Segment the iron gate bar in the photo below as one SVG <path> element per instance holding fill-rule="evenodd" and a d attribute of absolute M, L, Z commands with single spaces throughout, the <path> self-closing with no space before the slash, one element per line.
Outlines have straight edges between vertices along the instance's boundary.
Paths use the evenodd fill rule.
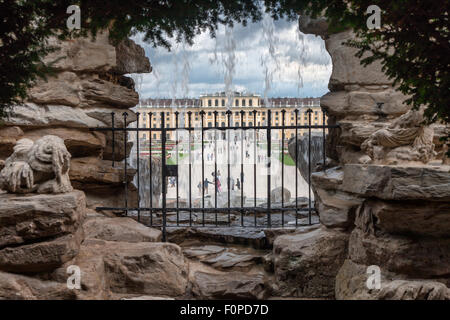
<path fill-rule="evenodd" d="M 254 176 L 254 207 L 256 207 L 257 201 L 257 194 L 256 190 L 257 186 L 256 177 L 256 162 L 257 150 L 256 145 L 257 141 L 256 137 L 257 133 L 256 129 L 254 129 L 254 140 L 253 138 L 254 144 L 254 162 L 253 166 L 254 172 L 253 178 Z M 256 125 L 256 120 L 257 110 L 253 110 L 254 118 L 254 124 L 253 122 L 254 128 Z M 256 213 L 255 211 L 254 218 L 254 222 L 256 228 L 257 222 L 257 218 Z"/>
<path fill-rule="evenodd" d="M 326 119 L 326 113 L 324 110 L 322 113 L 323 128 L 322 132 L 323 142 L 323 167 L 325 171 L 326 165 L 326 131 L 325 127 Z"/>
<path fill-rule="evenodd" d="M 188 142 L 189 148 L 189 209 L 190 207 L 189 214 L 189 218 L 190 226 L 192 226 L 192 184 L 191 177 L 192 171 L 191 144 L 191 136 L 192 138 L 191 131 L 191 120 L 192 112 L 188 110 L 188 122 L 189 130 L 188 128 L 189 138 L 189 144 Z M 201 185 L 203 186 L 203 181 Z"/>
<path fill-rule="evenodd" d="M 152 147 L 152 112 L 148 112 L 149 120 L 149 173 L 150 179 L 149 183 L 150 183 L 149 193 L 149 197 L 150 207 L 153 207 L 153 188 L 152 169 L 152 165 L 151 161 L 152 155 L 151 157 Z M 153 219 L 152 212 L 150 212 L 150 225 L 154 224 L 153 223 Z"/>
<path fill-rule="evenodd" d="M 124 186 L 125 198 L 124 196 L 125 203 L 125 207 L 128 207 L 128 193 L 127 174 L 127 141 L 128 135 L 126 131 L 124 131 L 124 179 Z M 123 115 L 123 125 L 126 130 L 128 112 L 124 112 Z M 128 210 L 125 210 L 126 214 L 128 215 Z"/>
<path fill-rule="evenodd" d="M 298 128 L 299 129 L 321 129 L 324 127 L 321 125 L 294 125 L 280 126 L 272 125 L 269 127 L 273 130 L 279 129 L 278 130 L 286 129 L 285 130 Z M 145 128 L 122 128 L 114 127 L 116 128 L 106 127 L 97 127 L 95 128 L 89 128 L 89 130 L 94 131 L 149 131 Z M 223 131 L 232 130 L 239 130 L 241 129 L 246 131 L 256 129 L 261 130 L 265 130 L 269 126 L 259 125 L 255 127 L 243 127 L 239 126 L 223 127 L 218 127 L 217 126 L 217 130 Z M 175 131 L 179 129 L 173 128 L 169 127 L 170 128 L 153 128 L 152 131 Z M 325 128 L 338 128 L 340 125 L 326 125 Z M 204 127 L 203 129 L 204 131 L 211 130 L 215 130 L 216 128 L 212 127 Z M 186 131 L 190 128 L 185 128 Z M 192 128 L 193 131 L 196 128 Z"/>
<path fill-rule="evenodd" d="M 267 135 L 268 151 L 267 174 L 268 178 L 267 179 L 267 205 L 268 203 L 267 210 L 268 208 L 267 215 L 267 220 L 268 226 L 270 229 L 271 223 L 271 215 L 270 217 L 271 203 L 270 195 L 271 187 L 271 110 L 268 110 L 268 118 Z"/>
<path fill-rule="evenodd" d="M 163 220 L 162 241 L 165 242 L 166 240 L 166 212 L 167 214 L 166 207 L 166 187 L 167 189 L 166 182 L 166 178 L 164 172 L 164 171 L 166 164 L 166 133 L 163 129 L 161 137 L 161 141 L 162 147 L 161 145 L 162 173 L 162 212 Z M 161 128 L 165 128 L 165 112 L 161 112 Z"/>
<path fill-rule="evenodd" d="M 309 125 L 308 132 L 308 178 L 308 191 L 309 195 L 308 199 L 309 203 L 309 213 L 308 217 L 309 221 L 309 224 L 311 224 L 311 121 L 312 109 L 308 109 L 306 112 L 309 114 L 308 121 Z"/>
<path fill-rule="evenodd" d="M 282 158 L 282 188 L 281 192 L 282 204 L 282 209 L 284 206 L 284 162 L 284 145 L 285 133 L 283 128 L 282 130 L 281 150 Z M 282 126 L 286 125 L 285 124 L 285 113 L 286 111 L 284 109 L 281 111 L 282 115 Z M 284 226 L 284 211 L 282 211 L 282 226 Z"/>
<path fill-rule="evenodd" d="M 138 189 L 137 196 L 137 206 L 141 205 L 140 204 L 140 171 L 140 147 L 139 149 L 140 143 L 139 136 L 139 132 L 136 132 L 136 145 L 137 149 L 136 153 L 137 159 L 137 191 Z M 139 128 L 139 122 L 140 114 L 138 111 L 136 114 L 137 119 L 136 126 L 137 127 Z M 138 216 L 138 222 L 140 222 L 140 209 L 137 210 Z"/>
<path fill-rule="evenodd" d="M 115 126 L 115 113 L 111 112 L 111 127 L 90 128 L 91 131 L 107 131 L 112 133 L 112 166 L 115 167 L 115 131 L 124 132 L 124 173 L 123 177 L 124 191 L 124 207 L 97 207 L 96 210 L 119 210 L 124 212 L 128 215 L 129 211 L 137 211 L 138 221 L 141 221 L 141 211 L 149 212 L 151 226 L 156 226 L 153 222 L 153 213 L 162 212 L 162 218 L 163 240 L 166 240 L 166 227 L 180 226 L 180 212 L 189 210 L 189 226 L 192 226 L 192 210 L 202 212 L 201 226 L 205 226 L 205 213 L 213 212 L 215 216 L 215 226 L 218 227 L 218 212 L 228 213 L 228 226 L 231 226 L 231 212 L 239 212 L 241 217 L 240 222 L 241 227 L 247 227 L 244 222 L 244 214 L 254 211 L 254 227 L 272 227 L 271 212 L 281 212 L 281 226 L 285 226 L 285 211 L 295 211 L 295 225 L 298 226 L 298 212 L 308 212 L 308 225 L 312 224 L 312 213 L 317 211 L 311 207 L 311 129 L 322 129 L 323 147 L 323 164 L 326 165 L 326 128 L 339 128 L 339 125 L 329 125 L 325 120 L 326 115 L 324 110 L 322 125 L 311 125 L 312 109 L 307 109 L 308 125 L 298 125 L 298 118 L 299 110 L 295 108 L 295 125 L 285 126 L 285 114 L 286 110 L 282 109 L 282 126 L 272 125 L 272 119 L 271 110 L 267 110 L 267 125 L 256 125 L 256 118 L 257 110 L 249 111 L 249 115 L 253 112 L 253 126 L 244 126 L 244 119 L 245 111 L 241 110 L 240 115 L 240 125 L 233 125 L 231 117 L 233 113 L 227 109 L 228 127 L 218 127 L 217 116 L 218 112 L 214 110 L 214 127 L 205 127 L 204 122 L 205 110 L 200 111 L 201 118 L 202 154 L 202 208 L 192 208 L 192 129 L 192 112 L 188 111 L 188 124 L 189 142 L 189 207 L 180 207 L 179 200 L 179 177 L 176 178 L 176 208 L 167 208 L 166 153 L 167 132 L 175 130 L 176 140 L 176 158 L 177 166 L 179 161 L 178 147 L 179 111 L 175 111 L 176 123 L 174 128 L 165 125 L 165 112 L 161 112 L 161 128 L 152 128 L 152 112 L 148 113 L 150 123 L 149 128 L 140 128 L 140 114 L 136 112 L 137 118 L 136 128 L 127 128 L 127 112 L 123 112 L 123 124 L 122 128 Z M 282 177 L 282 191 L 284 187 L 284 150 L 285 130 L 295 129 L 295 163 L 298 163 L 298 129 L 308 129 L 308 208 L 298 208 L 298 174 L 295 175 L 295 208 L 285 207 L 284 198 L 282 192 L 281 208 L 272 208 L 270 196 L 271 182 L 271 155 L 272 151 L 271 140 L 271 130 L 281 129 L 282 135 L 281 147 Z M 149 197 L 150 207 L 140 207 L 141 194 L 138 195 L 136 208 L 128 207 L 128 159 L 126 159 L 128 139 L 127 133 L 136 131 L 137 153 L 137 186 L 140 191 L 140 131 L 149 131 L 149 162 L 150 180 Z M 258 130 L 267 130 L 267 208 L 256 206 L 257 192 L 256 161 L 258 140 L 257 136 Z M 227 145 L 227 172 L 228 204 L 227 208 L 217 208 L 218 183 L 217 178 L 217 131 L 224 131 L 228 134 Z M 231 207 L 230 195 L 231 189 L 230 134 L 233 130 L 239 130 L 241 139 L 241 155 L 240 178 L 241 203 L 240 207 Z M 244 146 L 244 133 L 248 130 L 254 130 L 254 162 L 253 166 L 254 186 L 254 207 L 244 207 L 243 189 L 245 181 L 243 156 Z M 214 130 L 214 177 L 215 201 L 214 208 L 205 208 L 205 176 L 204 169 L 205 164 L 204 157 L 205 140 L 204 135 L 206 130 Z M 153 195 L 152 144 L 152 135 L 154 131 L 161 132 L 162 182 L 162 207 L 153 207 Z M 257 226 L 257 213 L 267 212 L 267 222 L 265 226 Z M 167 212 L 176 212 L 177 218 L 176 225 L 167 225 Z M 250 137 L 246 136 L 246 141 Z"/>
<path fill-rule="evenodd" d="M 219 181 L 217 178 L 217 132 L 218 131 L 214 130 L 214 197 L 214 208 L 218 209 L 217 208 L 217 190 Z M 214 128 L 218 129 L 217 128 L 217 116 L 218 112 L 214 110 Z M 216 211 L 215 217 L 216 227 L 217 225 L 217 213 Z"/>
<path fill-rule="evenodd" d="M 176 207 L 179 208 L 179 179 L 178 174 L 177 172 L 176 181 Z M 178 168 L 179 162 L 179 157 L 178 138 L 178 130 L 175 131 L 176 135 L 176 164 Z M 176 126 L 177 130 L 179 126 L 179 122 L 178 117 L 179 113 L 177 110 L 175 113 L 176 122 Z M 177 211 L 177 226 L 179 223 L 179 211 Z"/>
<path fill-rule="evenodd" d="M 229 129 L 228 131 L 227 142 L 227 160 L 228 158 L 227 165 L 227 169 L 228 181 L 227 179 L 228 192 L 227 196 L 228 200 L 228 223 L 231 224 L 231 209 L 230 211 L 231 204 L 230 189 L 231 177 L 230 173 L 231 169 L 230 158 L 230 135 L 231 131 Z M 231 118 L 232 112 L 228 109 L 226 113 L 227 115 L 227 122 L 229 128 L 231 123 Z"/>
<path fill-rule="evenodd" d="M 204 209 L 205 205 L 205 184 L 207 189 L 208 187 L 208 183 L 206 183 L 204 176 L 204 116 L 205 112 L 203 110 L 200 112 L 201 118 L 201 136 L 202 156 L 202 202 L 202 206 Z M 205 224 L 205 212 L 203 212 L 202 215 L 202 221 L 203 227 Z"/>
<path fill-rule="evenodd" d="M 163 207 L 152 208 L 148 207 L 96 207 L 96 210 L 104 210 L 125 211 L 125 210 L 132 211 L 136 211 L 140 208 L 141 211 L 162 212 Z M 218 212 L 228 212 L 229 209 L 234 212 L 240 212 L 243 208 L 245 212 L 246 211 L 250 211 L 267 212 L 267 208 L 263 207 L 243 207 L 245 208 L 240 207 L 221 208 L 217 208 Z M 166 207 L 165 211 L 168 212 L 187 211 L 191 208 L 187 207 L 174 208 Z M 295 211 L 295 207 L 289 208 L 291 207 L 280 208 L 282 207 L 276 208 L 272 207 L 271 210 L 272 212 L 285 211 Z M 196 211 L 215 212 L 216 208 L 210 208 L 192 207 Z M 298 208 L 298 212 L 309 212 L 309 208 Z M 315 208 L 311 208 L 311 211 L 315 211 Z"/>
<path fill-rule="evenodd" d="M 111 112 L 111 117 L 112 117 L 111 121 L 112 129 L 113 129 L 112 134 L 112 167 L 116 166 L 115 165 L 115 133 L 114 129 L 115 125 L 115 113 L 113 112 Z"/>
<path fill-rule="evenodd" d="M 244 132 L 242 129 L 240 133 L 241 143 L 241 164 L 240 179 L 241 203 L 241 209 L 242 207 L 241 214 L 241 227 L 245 226 L 244 225 L 243 206 L 244 197 L 243 196 L 244 182 L 243 161 L 243 155 L 244 143 L 243 145 L 244 137 Z M 242 110 L 240 111 L 241 119 L 240 123 L 242 128 L 243 128 L 244 122 L 244 113 L 246 113 Z"/>
<path fill-rule="evenodd" d="M 295 135 L 296 139 L 295 140 L 295 164 L 297 167 L 298 161 L 298 127 L 297 129 L 298 121 L 298 114 L 299 110 L 297 109 L 295 109 L 295 124 L 296 122 Z M 298 211 L 298 176 L 296 173 L 295 178 L 295 199 L 296 205 L 295 203 L 296 211 L 296 216 L 295 220 L 296 228 L 298 225 L 298 217 L 297 219 Z"/>

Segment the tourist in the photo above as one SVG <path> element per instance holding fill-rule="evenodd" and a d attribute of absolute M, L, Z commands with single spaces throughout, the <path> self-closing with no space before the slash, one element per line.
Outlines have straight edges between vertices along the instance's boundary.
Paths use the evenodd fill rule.
<path fill-rule="evenodd" d="M 202 195 L 202 182 L 200 181 L 198 185 L 197 184 L 197 188 L 199 189 L 199 194 Z"/>
<path fill-rule="evenodd" d="M 234 183 L 234 179 L 232 177 L 228 177 L 227 181 L 229 186 L 230 186 L 230 188 L 233 192 L 234 190 L 235 185 Z"/>
<path fill-rule="evenodd" d="M 241 184 L 239 178 L 237 178 L 236 186 L 239 191 L 241 187 Z"/>
<path fill-rule="evenodd" d="M 209 179 L 205 178 L 204 183 L 204 189 L 206 194 L 208 194 L 208 188 L 209 184 L 211 184 L 213 183 L 207 180 Z"/>
<path fill-rule="evenodd" d="M 221 188 L 221 184 L 219 179 L 217 178 L 215 179 L 218 192 L 220 193 L 222 192 Z"/>

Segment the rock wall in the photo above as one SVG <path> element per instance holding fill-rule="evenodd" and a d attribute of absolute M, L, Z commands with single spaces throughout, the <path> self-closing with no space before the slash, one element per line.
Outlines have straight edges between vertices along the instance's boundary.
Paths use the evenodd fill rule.
<path fill-rule="evenodd" d="M 346 239 L 345 244 L 335 249 L 335 242 L 331 241 L 329 247 L 334 249 L 332 257 L 336 257 L 336 249 L 342 258 L 327 262 L 331 268 L 324 279 L 321 266 L 314 268 L 307 265 L 299 272 L 316 274 L 309 281 L 329 284 L 327 293 L 313 290 L 313 296 L 334 296 L 339 299 L 450 299 L 450 209 L 448 205 L 450 197 L 450 168 L 446 163 L 443 144 L 438 140 L 449 128 L 438 123 L 426 128 L 420 121 L 408 122 L 412 118 L 420 115 L 420 111 L 414 112 L 403 102 L 407 97 L 395 90 L 390 79 L 383 74 L 379 62 L 363 68 L 355 56 L 355 49 L 344 46 L 343 42 L 353 37 L 351 30 L 327 36 L 319 23 L 309 25 L 307 21 L 301 25 L 303 32 L 321 32 L 326 39 L 326 47 L 332 58 L 333 68 L 329 86 L 330 92 L 323 97 L 321 103 L 328 113 L 330 123 L 339 123 L 340 129 L 331 129 L 328 135 L 327 155 L 339 164 L 335 167 L 312 174 L 312 182 L 316 197 L 315 206 L 319 213 L 323 236 L 317 235 L 317 239 Z M 367 268 L 372 265 L 379 266 L 381 273 L 381 288 L 370 290 L 366 284 L 368 277 Z M 307 289 L 307 281 L 302 280 L 298 286 L 299 290 Z M 416 148 L 417 144 L 426 140 L 424 148 Z M 307 244 L 307 240 L 300 240 L 297 248 Z M 323 253 L 316 253 L 316 259 L 323 259 Z M 319 244 L 313 243 L 310 247 L 315 248 Z"/>
<path fill-rule="evenodd" d="M 14 107 L 8 118 L 2 120 L 0 124 L 0 163 L 9 156 L 16 141 L 22 138 L 28 138 L 34 141 L 45 135 L 56 135 L 63 139 L 68 151 L 72 154 L 70 177 L 73 186 L 86 193 L 88 207 L 103 206 L 123 206 L 122 195 L 124 191 L 123 182 L 124 175 L 122 166 L 118 163 L 112 168 L 112 134 L 108 132 L 89 131 L 93 127 L 111 127 L 111 113 L 116 112 L 115 127 L 124 127 L 122 114 L 126 111 L 128 115 L 126 125 L 136 120 L 136 115 L 130 109 L 138 103 L 139 97 L 134 88 L 134 83 L 132 79 L 123 75 L 129 73 L 144 73 L 151 72 L 150 63 L 143 49 L 130 40 L 126 40 L 115 46 L 110 44 L 107 33 L 98 34 L 94 42 L 90 39 L 78 39 L 61 42 L 52 39 L 51 43 L 61 48 L 45 58 L 46 63 L 52 62 L 56 72 L 45 80 L 40 80 L 29 92 L 29 99 L 22 105 Z M 124 137 L 119 131 L 115 133 L 115 161 L 121 161 L 125 158 Z M 129 169 L 127 176 L 130 192 L 130 201 L 137 201 L 135 189 L 131 182 L 135 173 L 133 169 Z M 127 154 L 131 149 L 132 143 L 128 143 Z"/>

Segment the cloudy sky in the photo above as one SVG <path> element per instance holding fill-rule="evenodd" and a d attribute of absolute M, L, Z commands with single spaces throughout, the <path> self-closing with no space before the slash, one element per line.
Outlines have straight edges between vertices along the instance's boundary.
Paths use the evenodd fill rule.
<path fill-rule="evenodd" d="M 162 48 L 154 48 L 142 42 L 139 35 L 133 39 L 142 45 L 153 66 L 153 73 L 134 77 L 142 98 L 168 98 L 197 97 L 201 94 L 225 91 L 226 81 L 229 87 L 237 91 L 245 91 L 271 97 L 319 97 L 326 93 L 331 71 L 331 59 L 325 49 L 323 40 L 313 35 L 304 35 L 298 31 L 298 21 L 289 22 L 285 20 L 275 21 L 267 17 L 261 22 L 245 26 L 237 25 L 227 33 L 222 26 L 217 33 L 216 39 L 212 39 L 207 32 L 195 37 L 193 47 L 174 42 L 172 51 Z M 230 80 L 225 81 L 226 74 Z"/>

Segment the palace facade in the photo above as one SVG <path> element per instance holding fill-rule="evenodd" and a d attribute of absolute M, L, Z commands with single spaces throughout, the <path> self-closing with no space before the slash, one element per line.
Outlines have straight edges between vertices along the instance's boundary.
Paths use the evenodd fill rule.
<path fill-rule="evenodd" d="M 228 100 L 224 92 L 219 93 L 202 95 L 197 99 L 144 99 L 136 110 L 139 114 L 139 128 L 161 128 L 161 114 L 164 113 L 166 127 L 175 128 L 176 124 L 175 112 L 178 111 L 178 128 L 188 127 L 188 117 L 187 112 L 192 112 L 191 119 L 191 125 L 196 128 L 202 127 L 200 111 L 204 110 L 203 127 L 215 127 L 214 114 L 217 110 L 217 127 L 228 127 L 228 119 L 227 110 L 232 111 L 230 126 L 242 126 L 247 127 L 267 125 L 267 112 L 270 108 L 259 95 L 235 92 L 229 107 Z M 285 110 L 284 121 L 285 126 L 295 125 L 296 121 L 294 110 L 299 109 L 297 125 L 309 125 L 307 109 L 311 109 L 311 125 L 322 125 L 324 120 L 319 98 L 268 98 L 271 112 L 271 126 L 283 126 L 283 114 L 281 110 Z M 161 140 L 161 131 L 149 132 L 140 131 L 139 137 L 141 141 L 149 140 L 150 133 L 152 140 Z M 282 129 L 274 129 L 271 134 L 273 139 L 282 139 Z M 295 136 L 295 129 L 285 129 L 285 140 Z M 175 131 L 171 131 L 167 133 L 167 140 L 174 140 Z M 210 140 L 212 131 L 207 130 L 205 134 L 205 139 Z M 298 129 L 298 134 L 305 134 L 309 129 Z M 312 129 L 312 131 L 320 131 L 323 129 Z M 260 137 L 265 136 L 263 130 L 258 130 L 263 133 Z M 256 111 L 256 122 L 253 112 Z M 148 113 L 152 114 L 151 121 Z"/>

